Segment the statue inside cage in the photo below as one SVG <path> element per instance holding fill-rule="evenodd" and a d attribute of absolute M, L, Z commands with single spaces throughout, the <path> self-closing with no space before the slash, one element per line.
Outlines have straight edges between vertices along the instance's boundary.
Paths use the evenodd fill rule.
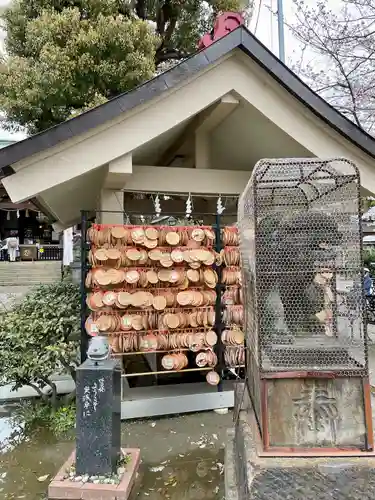
<path fill-rule="evenodd" d="M 339 449 L 343 447 L 364 450 L 372 450 L 370 388 L 368 380 L 368 347 L 363 294 L 360 286 L 354 301 L 349 292 L 363 279 L 360 180 L 356 165 L 345 159 L 322 160 L 317 158 L 299 159 L 263 159 L 255 166 L 250 180 L 239 200 L 238 212 L 244 305 L 244 325 L 247 351 L 246 362 L 246 384 L 265 449 L 304 448 L 311 450 L 324 448 Z"/>
<path fill-rule="evenodd" d="M 284 320 L 284 333 L 290 334 L 286 339 L 292 343 L 294 336 L 320 334 L 333 335 L 332 316 L 333 293 L 331 289 L 331 280 L 335 271 L 337 247 L 342 239 L 337 223 L 333 217 L 320 212 L 302 211 L 296 214 L 269 215 L 260 220 L 258 224 L 259 247 L 269 248 L 259 254 L 258 273 L 267 276 L 262 292 L 261 303 L 266 305 L 272 292 L 278 292 L 283 310 Z M 262 319 L 266 322 L 263 326 L 264 333 L 271 341 L 273 333 L 281 333 L 277 326 L 269 324 L 266 311 L 263 310 Z"/>

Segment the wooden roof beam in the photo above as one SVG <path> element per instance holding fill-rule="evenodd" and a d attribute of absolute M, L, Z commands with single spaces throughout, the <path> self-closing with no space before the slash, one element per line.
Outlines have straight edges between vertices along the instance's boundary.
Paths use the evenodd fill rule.
<path fill-rule="evenodd" d="M 229 93 L 222 97 L 220 101 L 216 105 L 210 114 L 204 119 L 195 132 L 195 167 L 198 169 L 207 168 L 211 168 L 210 135 L 237 107 L 239 104 L 239 100 Z"/>
<path fill-rule="evenodd" d="M 211 111 L 205 116 L 203 116 L 201 122 L 195 131 L 195 135 L 202 134 L 209 134 L 216 128 L 236 109 L 239 104 L 239 100 L 235 96 L 229 93 L 224 96 L 218 102 L 213 105 Z"/>
<path fill-rule="evenodd" d="M 195 116 L 176 139 L 159 158 L 155 166 L 169 166 L 173 160 L 178 154 L 189 138 L 198 134 L 207 134 L 219 125 L 239 104 L 239 100 L 229 93 L 224 96 L 217 102 L 213 104 L 201 113 Z"/>

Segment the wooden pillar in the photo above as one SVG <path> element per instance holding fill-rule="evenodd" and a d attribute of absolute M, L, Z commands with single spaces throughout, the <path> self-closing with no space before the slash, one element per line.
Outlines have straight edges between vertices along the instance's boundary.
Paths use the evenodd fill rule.
<path fill-rule="evenodd" d="M 109 189 L 102 189 L 100 194 L 100 198 L 98 220 L 103 224 L 124 224 L 124 196 L 123 192 L 121 192 Z"/>

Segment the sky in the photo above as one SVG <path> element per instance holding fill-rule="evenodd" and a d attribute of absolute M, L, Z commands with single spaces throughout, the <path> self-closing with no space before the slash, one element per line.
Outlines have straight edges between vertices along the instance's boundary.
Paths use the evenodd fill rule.
<path fill-rule="evenodd" d="M 278 56 L 278 25 L 276 15 L 270 12 L 277 13 L 277 0 L 254 0 L 255 7 L 253 16 L 249 28 L 259 39 L 265 45 Z M 284 23 L 285 41 L 285 47 L 286 63 L 290 65 L 298 60 L 301 55 L 301 46 L 287 25 L 293 25 L 295 21 L 295 6 L 293 0 L 282 0 L 283 6 L 285 25 Z M 343 0 L 328 0 L 328 7 L 333 11 L 338 11 L 343 4 Z M 304 57 L 305 62 L 318 59 L 316 54 L 311 51 L 305 50 Z M 317 4 L 320 0 L 305 0 L 305 3 L 312 7 Z"/>
<path fill-rule="evenodd" d="M 277 0 L 254 0 L 255 5 L 254 12 L 249 28 L 259 39 L 266 46 L 278 56 L 278 24 L 276 15 L 271 13 L 277 12 Z M 295 61 L 300 53 L 300 48 L 298 42 L 292 34 L 290 29 L 284 24 L 286 63 Z M 284 19 L 287 24 L 292 24 L 295 17 L 294 5 L 293 0 L 283 0 L 283 5 Z M 340 0 L 330 0 L 328 4 L 340 4 Z M 310 4 L 314 4 L 316 0 L 310 0 Z"/>

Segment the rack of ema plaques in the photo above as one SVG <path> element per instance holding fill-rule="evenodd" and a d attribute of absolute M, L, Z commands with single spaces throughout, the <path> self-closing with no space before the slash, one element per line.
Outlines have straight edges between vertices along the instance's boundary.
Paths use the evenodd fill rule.
<path fill-rule="evenodd" d="M 257 423 L 263 450 L 268 452 L 326 454 L 366 452 L 373 450 L 373 441 L 368 362 L 367 336 L 362 285 L 362 242 L 360 208 L 360 179 L 356 166 L 345 159 L 320 160 L 316 159 L 285 159 L 259 161 L 240 200 L 238 210 L 244 303 L 244 327 L 247 346 L 247 389 L 252 402 L 252 413 Z"/>
<path fill-rule="evenodd" d="M 239 261 L 238 232 L 236 227 L 202 226 L 109 225 L 92 224 L 87 229 L 87 245 L 83 253 L 82 300 L 82 345 L 84 354 L 88 338 L 99 335 L 108 337 L 111 348 L 111 355 L 119 360 L 122 368 L 122 387 L 123 417 L 131 418 L 233 406 L 233 387 L 228 379 L 241 378 L 244 373 L 245 351 L 242 325 L 243 315 Z"/>

